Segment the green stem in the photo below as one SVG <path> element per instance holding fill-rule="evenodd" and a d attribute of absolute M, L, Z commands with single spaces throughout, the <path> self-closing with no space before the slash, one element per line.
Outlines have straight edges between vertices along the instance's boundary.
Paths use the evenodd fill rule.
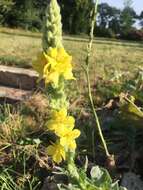
<path fill-rule="evenodd" d="M 88 87 L 88 93 L 92 109 L 94 116 L 97 126 L 100 137 L 105 151 L 107 157 L 111 157 L 110 156 L 106 143 L 106 142 L 103 135 L 100 124 L 99 119 L 97 113 L 95 109 L 92 95 L 91 91 L 91 87 L 89 75 L 89 73 L 87 70 L 86 75 Z"/>
<path fill-rule="evenodd" d="M 75 183 L 79 185 L 77 186 L 79 186 L 81 190 L 86 190 L 87 189 L 85 183 L 81 181 L 80 176 L 78 172 L 78 170 L 75 164 L 74 159 L 74 155 L 76 155 L 72 152 L 68 152 L 67 155 L 67 164 L 68 162 L 67 167 L 69 174 L 70 178 L 74 181 L 77 182 Z"/>
<path fill-rule="evenodd" d="M 103 135 L 100 124 L 97 113 L 96 112 L 94 105 L 92 94 L 90 81 L 89 72 L 89 65 L 90 61 L 89 61 L 91 53 L 93 41 L 94 35 L 95 22 L 96 22 L 97 11 L 99 0 L 96 0 L 96 2 L 93 9 L 91 17 L 91 26 L 90 37 L 87 51 L 86 64 L 85 72 L 87 80 L 88 88 L 88 93 L 91 106 L 93 113 L 97 126 L 98 131 L 104 148 L 105 152 L 107 157 L 111 157 L 110 156 L 106 143 L 106 142 Z"/>

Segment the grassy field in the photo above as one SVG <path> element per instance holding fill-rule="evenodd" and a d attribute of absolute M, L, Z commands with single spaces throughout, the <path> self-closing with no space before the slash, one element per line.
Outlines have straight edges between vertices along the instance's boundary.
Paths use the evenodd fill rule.
<path fill-rule="evenodd" d="M 115 70 L 128 71 L 134 72 L 138 66 L 143 66 L 143 44 L 135 42 L 127 42 L 116 40 L 102 39 L 98 38 L 94 40 L 93 49 L 93 54 L 91 57 L 92 72 L 92 76 L 102 76 L 106 73 L 110 73 Z M 21 67 L 30 67 L 32 61 L 36 56 L 37 52 L 41 51 L 41 33 L 34 33 L 28 32 L 21 30 L 17 30 L 4 28 L 0 28 L 0 64 L 10 64 L 17 65 Z M 86 56 L 87 38 L 75 37 L 64 36 L 64 43 L 65 47 L 69 53 L 73 56 L 73 61 L 75 66 L 75 70 L 81 70 L 81 65 L 83 65 Z"/>
<path fill-rule="evenodd" d="M 91 58 L 91 62 L 90 77 L 92 82 L 92 86 L 96 85 L 97 78 L 102 78 L 108 80 L 114 77 L 116 72 L 120 73 L 124 73 L 124 77 L 128 79 L 137 71 L 139 66 L 142 67 L 143 65 L 143 44 L 135 42 L 125 42 L 116 40 L 102 39 L 98 38 L 94 40 L 92 54 Z M 12 65 L 20 67 L 32 68 L 31 67 L 32 60 L 34 60 L 38 52 L 42 49 L 41 40 L 41 33 L 34 33 L 26 31 L 15 29 L 0 28 L 0 64 L 8 65 Z M 77 79 L 72 86 L 74 87 L 72 96 L 77 96 L 77 93 L 81 94 L 85 92 L 85 86 L 86 82 L 84 73 L 82 67 L 85 64 L 86 52 L 88 42 L 87 38 L 76 37 L 70 36 L 64 36 L 64 45 L 67 51 L 73 56 L 74 71 Z"/>

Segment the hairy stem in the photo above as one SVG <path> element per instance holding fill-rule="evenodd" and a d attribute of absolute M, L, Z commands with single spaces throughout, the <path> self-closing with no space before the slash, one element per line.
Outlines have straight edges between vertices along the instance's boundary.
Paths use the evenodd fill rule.
<path fill-rule="evenodd" d="M 70 178 L 77 183 L 81 190 L 86 190 L 87 189 L 84 181 L 83 183 L 80 178 L 80 176 L 78 172 L 78 170 L 75 164 L 74 159 L 75 153 L 69 152 L 67 155 L 67 160 L 68 164 L 67 167 L 69 174 Z"/>

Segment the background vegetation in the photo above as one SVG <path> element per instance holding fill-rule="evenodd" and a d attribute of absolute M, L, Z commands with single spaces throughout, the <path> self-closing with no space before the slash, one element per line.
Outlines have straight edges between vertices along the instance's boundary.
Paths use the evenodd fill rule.
<path fill-rule="evenodd" d="M 110 6 L 106 3 L 102 3 L 99 5 L 97 22 L 96 31 L 96 35 L 103 37 L 120 38 L 132 40 L 143 40 L 143 29 L 138 29 L 133 25 L 138 21 L 140 28 L 143 28 L 143 11 L 139 16 L 132 7 L 132 3 L 131 0 L 125 0 L 124 7 L 122 10 L 118 8 Z M 30 1 L 24 0 L 21 1 L 17 0 L 0 0 L 0 24 L 3 26 L 18 27 L 30 30 L 38 31 L 42 30 L 43 15 L 46 5 L 47 1 L 37 0 L 28 0 Z M 70 1 L 64 0 L 58 0 L 61 7 L 61 12 L 63 20 L 62 19 L 63 25 L 63 29 L 65 33 L 72 34 L 89 34 L 89 22 L 86 21 L 90 18 L 90 11 L 93 4 L 93 0 L 68 0 Z"/>

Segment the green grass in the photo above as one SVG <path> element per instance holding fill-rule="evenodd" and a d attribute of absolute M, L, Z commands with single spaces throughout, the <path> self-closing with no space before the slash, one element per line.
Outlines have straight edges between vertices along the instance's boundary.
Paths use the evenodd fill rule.
<path fill-rule="evenodd" d="M 102 38 L 95 38 L 93 45 L 92 54 L 91 59 L 90 57 L 91 65 L 90 76 L 94 86 L 97 78 L 101 78 L 108 79 L 114 75 L 115 70 L 123 72 L 125 76 L 134 75 L 134 73 L 138 70 L 138 66 L 143 67 L 143 44 L 138 42 L 124 41 L 114 40 Z M 41 39 L 41 33 L 35 33 L 18 29 L 0 28 L 0 64 L 16 66 L 18 67 L 31 68 L 32 64 L 32 60 L 34 60 L 38 52 L 42 50 Z M 72 92 L 76 93 L 78 89 L 80 94 L 86 85 L 83 71 L 81 66 L 85 64 L 86 50 L 88 42 L 87 35 L 83 38 L 80 36 L 64 36 L 63 42 L 66 49 L 72 56 L 73 58 L 74 71 L 77 79 L 77 86 L 74 80 L 72 87 L 73 88 Z M 126 72 L 130 74 L 128 75 L 126 73 Z M 75 89 L 77 87 L 79 88 Z"/>
<path fill-rule="evenodd" d="M 91 76 L 93 80 L 97 77 L 104 77 L 108 73 L 110 74 L 114 72 L 114 70 L 120 70 L 126 72 L 131 71 L 129 72 L 134 73 L 139 66 L 143 66 L 143 44 L 138 42 L 130 42 L 115 40 L 105 39 L 101 38 L 97 38 L 93 44 L 93 53 L 91 57 L 91 64 L 92 68 Z M 26 31 L 15 29 L 0 28 L 0 64 L 11 65 L 16 65 L 19 67 L 27 67 L 27 68 L 31 67 L 32 60 L 35 59 L 36 55 L 41 49 L 41 33 L 34 33 Z M 85 60 L 86 54 L 86 49 L 88 41 L 87 37 L 85 38 L 69 36 L 64 36 L 64 45 L 67 51 L 73 56 L 74 70 L 78 72 L 78 77 L 83 81 L 83 75 L 81 71 L 82 69 L 81 65 L 83 65 Z"/>

